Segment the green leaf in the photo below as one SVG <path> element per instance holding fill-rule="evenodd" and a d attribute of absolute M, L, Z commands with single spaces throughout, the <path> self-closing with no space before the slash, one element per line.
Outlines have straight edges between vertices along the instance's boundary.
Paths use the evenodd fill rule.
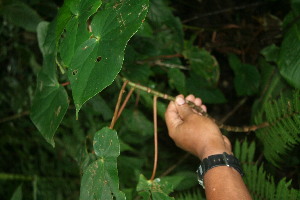
<path fill-rule="evenodd" d="M 122 118 L 125 125 L 123 128 L 126 128 L 126 134 L 123 135 L 122 139 L 129 143 L 134 143 L 138 144 L 148 139 L 153 136 L 153 124 L 141 111 L 134 109 L 136 110 L 131 110 L 125 109 L 122 114 Z"/>
<path fill-rule="evenodd" d="M 37 82 L 37 86 L 31 110 L 30 118 L 46 140 L 53 146 L 55 146 L 53 138 L 55 132 L 62 120 L 67 110 L 69 102 L 68 100 L 68 96 L 65 90 L 58 82 L 56 75 L 55 52 L 55 42 L 50 42 L 55 40 L 55 35 L 52 34 L 51 29 L 55 23 L 53 22 L 48 27 L 45 23 L 41 23 L 38 29 L 39 44 L 43 53 L 43 67 L 38 75 Z M 47 31 L 47 37 L 44 36 Z"/>
<path fill-rule="evenodd" d="M 152 200 L 170 200 L 175 198 L 171 197 L 170 197 L 167 195 L 173 191 L 172 185 L 171 185 L 167 182 L 163 182 L 158 178 L 154 179 L 153 181 L 149 180 L 147 180 L 141 173 L 139 180 L 139 182 L 137 186 L 137 190 L 142 197 L 146 200 L 150 199 L 150 195 Z"/>
<path fill-rule="evenodd" d="M 107 127 L 103 128 L 95 134 L 93 145 L 94 145 L 94 150 L 96 154 L 99 158 L 90 165 L 84 172 L 81 183 L 80 194 L 80 200 L 102 200 L 115 199 L 117 200 L 126 199 L 124 194 L 119 190 L 119 181 L 117 167 L 117 158 L 120 154 L 120 148 L 118 139 L 117 132 Z"/>
<path fill-rule="evenodd" d="M 277 62 L 278 60 L 278 59 L 280 48 L 278 47 L 274 44 L 271 45 L 266 47 L 262 50 L 261 49 L 261 54 L 265 57 L 266 61 L 271 62 Z"/>
<path fill-rule="evenodd" d="M 14 192 L 12 198 L 11 196 L 11 200 L 22 200 L 22 185 L 18 186 L 18 187 Z"/>
<path fill-rule="evenodd" d="M 71 17 L 67 24 L 66 24 L 64 37 L 60 46 L 60 54 L 65 66 L 66 64 L 68 67 L 74 55 L 75 50 L 77 49 L 80 44 L 89 39 L 92 34 L 88 32 L 87 27 L 87 21 L 91 15 L 93 15 L 101 5 L 102 2 L 98 0 L 72 0 L 74 1 L 69 1 L 64 4 L 69 10 Z"/>
<path fill-rule="evenodd" d="M 170 176 L 162 177 L 161 180 L 163 182 L 168 182 L 173 184 L 174 190 L 181 191 L 191 188 L 197 185 L 198 185 L 197 177 L 195 173 L 191 171 L 182 171 Z"/>
<path fill-rule="evenodd" d="M 280 68 L 280 72 L 283 77 L 284 77 L 286 81 L 294 87 L 299 89 L 300 87 L 300 56 L 299 58 L 300 52 L 300 22 L 296 20 L 296 23 L 293 23 L 292 27 L 289 28 L 287 33 L 285 34 L 280 50 L 279 59 L 278 64 Z M 294 18 L 296 17 L 295 15 Z"/>
<path fill-rule="evenodd" d="M 80 109 L 85 102 L 111 84 L 121 69 L 124 57 L 124 51 L 127 43 L 132 36 L 138 29 L 141 25 L 145 17 L 148 7 L 148 0 L 135 1 L 133 0 L 128 0 L 112 4 L 107 4 L 104 10 L 102 10 L 95 15 L 91 25 L 93 37 L 87 40 L 77 48 L 71 62 L 68 72 L 68 76 L 71 82 L 73 97 L 75 103 L 77 115 Z"/>
<path fill-rule="evenodd" d="M 209 86 L 209 82 L 208 84 L 202 77 L 195 74 L 191 74 L 191 77 L 188 78 L 186 82 L 188 93 L 193 94 L 196 96 L 201 98 L 204 103 L 216 103 L 216 104 L 220 103 L 224 103 L 227 101 L 224 95 L 221 90 L 217 89 L 219 88 Z"/>
<path fill-rule="evenodd" d="M 39 47 L 43 55 L 47 54 L 46 53 L 46 49 L 44 48 L 45 38 L 46 40 L 48 30 L 49 22 L 43 21 L 44 22 L 40 22 L 37 27 L 37 35 Z"/>
<path fill-rule="evenodd" d="M 218 82 L 220 74 L 219 64 L 218 63 L 214 56 L 213 57 L 210 53 L 203 49 L 201 49 L 195 46 L 193 46 L 193 39 L 191 39 L 191 41 L 186 42 L 185 45 L 185 49 L 183 53 L 184 57 L 189 60 L 188 61 L 190 65 L 191 71 L 190 73 L 194 73 L 200 76 L 205 79 L 209 84 L 210 82 L 210 86 L 215 86 Z"/>
<path fill-rule="evenodd" d="M 92 107 L 94 112 L 97 114 L 101 114 L 104 120 L 107 121 L 112 119 L 113 115 L 113 111 L 109 106 L 107 103 L 107 101 L 101 96 L 100 95 L 96 95 L 96 96 L 92 98 L 89 102 L 90 103 Z"/>
<path fill-rule="evenodd" d="M 147 17 L 147 19 L 149 19 L 150 24 L 153 24 L 153 27 L 163 27 L 164 30 L 157 30 L 158 32 L 157 39 L 159 38 L 165 40 L 168 44 L 169 48 L 175 50 L 176 52 L 180 52 L 183 50 L 184 46 L 184 35 L 183 31 L 182 24 L 179 18 L 173 15 L 171 7 L 167 5 L 165 1 L 157 0 L 154 0 L 150 1 L 149 13 Z M 160 34 L 162 33 L 163 35 Z"/>
<path fill-rule="evenodd" d="M 150 25 L 147 21 L 144 21 L 144 22 L 136 34 L 136 35 L 141 37 L 152 38 L 153 36 L 153 31 Z"/>
<path fill-rule="evenodd" d="M 252 95 L 258 92 L 258 90 L 260 83 L 260 75 L 256 67 L 252 65 L 246 64 L 241 63 L 237 56 L 233 55 L 230 55 L 229 58 L 230 67 L 233 69 L 235 75 L 234 80 L 235 89 L 238 95 L 241 96 L 247 96 Z"/>
<path fill-rule="evenodd" d="M 37 26 L 42 19 L 38 14 L 37 12 L 27 5 L 23 3 L 18 1 L 13 1 L 15 2 L 10 3 L 2 8 L 1 9 L 2 12 L 7 21 L 15 25 L 23 28 L 28 31 L 35 32 L 36 32 L 36 30 Z"/>
<path fill-rule="evenodd" d="M 186 82 L 185 76 L 186 75 L 179 70 L 179 69 L 174 68 L 169 70 L 168 71 L 169 85 L 173 88 L 174 88 L 180 93 L 186 95 L 186 85 L 185 80 Z"/>

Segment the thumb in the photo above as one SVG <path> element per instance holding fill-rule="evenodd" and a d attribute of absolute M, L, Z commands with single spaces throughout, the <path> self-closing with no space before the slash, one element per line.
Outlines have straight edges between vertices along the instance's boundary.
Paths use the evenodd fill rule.
<path fill-rule="evenodd" d="M 182 95 L 180 95 L 176 97 L 175 102 L 176 107 L 178 111 L 179 115 L 183 120 L 189 116 L 190 115 L 195 113 L 192 110 L 192 109 L 186 102 Z"/>

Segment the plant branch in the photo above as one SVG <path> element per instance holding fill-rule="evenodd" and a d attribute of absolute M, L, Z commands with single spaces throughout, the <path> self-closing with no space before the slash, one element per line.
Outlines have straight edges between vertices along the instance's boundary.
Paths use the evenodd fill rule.
<path fill-rule="evenodd" d="M 154 96 L 153 99 L 153 112 L 154 128 L 154 162 L 152 175 L 150 179 L 152 181 L 154 180 L 156 172 L 157 167 L 158 155 L 158 138 L 157 134 L 158 136 L 157 129 L 157 96 Z"/>
<path fill-rule="evenodd" d="M 134 88 L 131 88 L 124 101 L 118 113 L 117 118 L 118 119 L 123 111 L 126 105 L 134 90 Z"/>
<path fill-rule="evenodd" d="M 159 177 L 163 177 L 168 175 L 169 174 L 184 161 L 192 154 L 189 153 L 187 153 L 179 159 L 177 163 L 176 163 L 170 167 L 159 176 Z"/>
<path fill-rule="evenodd" d="M 145 61 L 155 60 L 160 59 L 164 59 L 179 58 L 184 56 L 181 54 L 172 54 L 170 55 L 162 55 L 150 57 L 144 60 Z"/>
<path fill-rule="evenodd" d="M 182 65 L 173 64 L 169 63 L 165 63 L 160 60 L 157 60 L 153 61 L 137 61 L 137 64 L 141 64 L 150 63 L 151 65 L 155 65 L 163 67 L 172 68 L 176 68 L 184 70 L 191 70 L 187 67 Z"/>
<path fill-rule="evenodd" d="M 118 99 L 115 109 L 113 117 L 109 128 L 112 129 L 113 129 L 114 126 L 118 117 L 118 113 L 119 109 L 123 94 L 125 90 L 125 88 L 127 84 L 129 81 L 127 80 L 125 81 L 124 82 L 121 89 L 119 93 Z"/>
<path fill-rule="evenodd" d="M 237 111 L 242 105 L 246 102 L 247 98 L 243 98 L 234 108 L 221 119 L 220 122 L 223 123 Z"/>
<path fill-rule="evenodd" d="M 186 100 L 186 102 L 189 106 L 195 110 L 200 114 L 211 119 L 212 120 L 222 129 L 233 132 L 246 132 L 255 131 L 255 130 L 269 126 L 269 123 L 265 122 L 261 124 L 257 125 L 247 126 L 240 127 L 224 125 L 224 124 L 216 120 L 212 117 L 200 107 L 195 105 L 194 103 Z M 155 96 L 171 101 L 175 101 L 175 97 L 170 96 L 166 94 L 153 90 L 151 88 L 129 81 L 125 78 L 123 76 L 122 80 L 125 82 L 127 81 L 129 86 L 133 87 L 146 92 L 154 95 Z"/>

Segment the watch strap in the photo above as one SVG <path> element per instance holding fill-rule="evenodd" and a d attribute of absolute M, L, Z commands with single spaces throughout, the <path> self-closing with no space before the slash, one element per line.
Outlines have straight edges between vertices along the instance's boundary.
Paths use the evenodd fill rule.
<path fill-rule="evenodd" d="M 197 171 L 198 176 L 198 180 L 201 186 L 202 185 L 204 189 L 205 187 L 204 188 L 203 178 L 204 176 L 207 171 L 215 167 L 222 166 L 226 166 L 231 167 L 238 171 L 241 175 L 242 176 L 244 175 L 243 171 L 240 165 L 239 161 L 235 156 L 227 154 L 225 151 L 223 154 L 219 154 L 208 156 L 208 158 L 203 159 Z"/>

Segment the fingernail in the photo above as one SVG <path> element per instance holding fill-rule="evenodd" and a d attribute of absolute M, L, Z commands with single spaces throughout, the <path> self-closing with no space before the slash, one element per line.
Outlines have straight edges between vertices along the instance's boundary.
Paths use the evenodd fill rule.
<path fill-rule="evenodd" d="M 176 103 L 179 105 L 183 105 L 185 102 L 185 100 L 181 97 L 177 97 L 176 99 Z"/>

